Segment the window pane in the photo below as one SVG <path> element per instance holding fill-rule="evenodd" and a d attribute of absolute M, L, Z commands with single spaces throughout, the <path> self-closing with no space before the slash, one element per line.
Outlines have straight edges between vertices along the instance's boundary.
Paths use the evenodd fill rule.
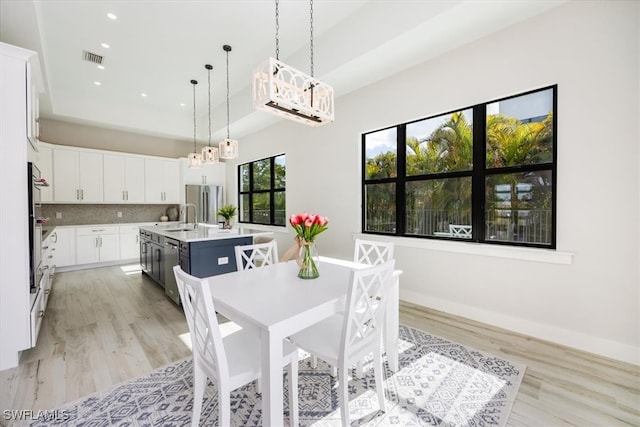
<path fill-rule="evenodd" d="M 472 169 L 473 151 L 472 109 L 452 113 L 412 123 L 406 125 L 406 162 L 407 176 L 456 171 L 464 171 Z"/>
<path fill-rule="evenodd" d="M 486 167 L 491 168 L 548 163 L 553 161 L 553 88 L 542 91 L 488 104 L 486 110 L 487 141 L 486 146 Z"/>
<path fill-rule="evenodd" d="M 520 173 L 492 175 L 486 178 L 486 240 L 492 240 L 544 244 L 551 244 L 552 228 L 552 178 L 551 171 L 537 171 Z"/>
<path fill-rule="evenodd" d="M 240 165 L 240 181 L 241 179 L 240 191 L 245 192 L 250 190 L 249 183 L 249 164 L 242 164 L 244 165 Z"/>
<path fill-rule="evenodd" d="M 286 225 L 286 209 L 285 192 L 274 192 L 274 201 L 275 205 L 274 210 L 274 225 Z"/>
<path fill-rule="evenodd" d="M 406 233 L 416 235 L 450 237 L 460 237 L 471 238 L 470 233 L 463 235 L 458 235 L 457 231 L 465 229 L 470 232 L 471 220 L 471 177 L 437 179 L 431 180 L 406 182 Z M 461 228 L 455 226 L 466 226 Z"/>
<path fill-rule="evenodd" d="M 394 183 L 385 183 L 383 184 L 369 184 L 365 186 L 365 195 L 366 215 L 364 227 L 365 231 L 395 233 L 396 227 L 396 220 L 395 195 L 396 191 Z"/>
<path fill-rule="evenodd" d="M 253 162 L 253 191 L 264 190 L 269 190 L 271 187 L 271 172 L 270 159 L 258 160 L 260 161 Z"/>
<path fill-rule="evenodd" d="M 257 193 L 253 195 L 253 223 L 268 224 L 270 223 L 270 200 L 269 193 Z"/>
<path fill-rule="evenodd" d="M 244 222 L 249 222 L 250 220 L 250 211 L 249 194 L 243 194 L 241 195 L 240 196 L 240 205 L 239 212 L 240 216 L 239 221 Z"/>
<path fill-rule="evenodd" d="M 285 188 L 286 184 L 286 166 L 285 155 L 275 157 L 275 169 L 274 173 L 275 181 L 275 188 Z"/>
<path fill-rule="evenodd" d="M 365 179 L 377 179 L 395 177 L 397 176 L 397 132 L 396 128 L 392 128 L 365 135 L 365 150 L 366 162 Z"/>

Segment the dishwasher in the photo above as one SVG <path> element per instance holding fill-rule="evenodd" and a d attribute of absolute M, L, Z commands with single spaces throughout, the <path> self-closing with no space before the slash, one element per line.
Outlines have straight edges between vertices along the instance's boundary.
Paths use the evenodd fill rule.
<path fill-rule="evenodd" d="M 164 268 L 165 290 L 166 295 L 177 304 L 180 305 L 180 298 L 173 267 L 179 263 L 179 241 L 165 237 L 164 248 Z"/>

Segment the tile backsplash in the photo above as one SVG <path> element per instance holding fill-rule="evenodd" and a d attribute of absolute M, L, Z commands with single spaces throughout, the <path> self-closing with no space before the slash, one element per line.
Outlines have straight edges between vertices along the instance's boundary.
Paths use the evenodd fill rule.
<path fill-rule="evenodd" d="M 155 222 L 159 221 L 161 216 L 166 214 L 169 207 L 180 207 L 177 205 L 148 205 L 144 204 L 136 205 L 129 204 L 125 205 L 99 204 L 42 204 L 42 216 L 49 219 L 47 225 L 53 226 L 95 224 L 110 224 L 144 222 Z M 61 218 L 57 218 L 56 214 L 60 214 Z M 118 216 L 119 211 L 122 216 Z"/>

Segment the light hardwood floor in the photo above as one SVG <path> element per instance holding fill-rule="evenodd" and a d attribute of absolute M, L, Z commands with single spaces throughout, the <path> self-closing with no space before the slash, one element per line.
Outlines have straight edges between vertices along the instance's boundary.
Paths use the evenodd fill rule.
<path fill-rule="evenodd" d="M 115 267 L 57 273 L 37 347 L 23 352 L 19 367 L 0 372 L 0 410 L 34 410 L 55 409 L 65 403 L 147 373 L 154 369 L 189 356 L 191 352 L 182 340 L 188 329 L 182 311 L 164 296 L 163 290 L 138 271 Z M 400 313 L 400 322 L 431 333 L 526 365 L 527 369 L 508 423 L 512 426 L 640 426 L 640 368 L 528 337 L 408 303 L 402 302 Z M 0 423 L 9 424 L 6 420 L 0 418 Z"/>

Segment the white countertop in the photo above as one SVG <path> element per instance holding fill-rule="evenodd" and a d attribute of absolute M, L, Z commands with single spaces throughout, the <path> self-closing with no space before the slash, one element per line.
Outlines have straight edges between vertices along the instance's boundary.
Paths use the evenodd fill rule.
<path fill-rule="evenodd" d="M 249 237 L 274 234 L 270 231 L 259 230 L 243 227 L 237 227 L 227 230 L 200 224 L 196 229 L 192 229 L 193 224 L 181 224 L 172 223 L 163 225 L 149 226 L 140 226 L 140 229 L 152 232 L 166 237 L 184 242 L 190 242 Z"/>

